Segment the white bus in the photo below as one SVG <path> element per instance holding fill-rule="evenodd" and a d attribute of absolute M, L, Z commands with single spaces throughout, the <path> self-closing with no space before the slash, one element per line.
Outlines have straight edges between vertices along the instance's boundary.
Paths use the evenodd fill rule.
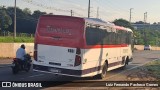
<path fill-rule="evenodd" d="M 50 15 L 42 15 L 39 20 L 36 31 L 35 40 L 35 45 L 33 69 L 35 71 L 62 75 L 78 77 L 88 77 L 97 75 L 97 76 L 101 78 L 105 78 L 108 70 L 109 71 L 120 67 L 125 67 L 131 60 L 132 62 L 132 45 L 133 33 L 131 29 L 126 28 L 118 26 L 115 26 L 114 24 L 107 22 L 105 22 L 99 19 L 94 19 L 75 17 L 66 16 Z"/>

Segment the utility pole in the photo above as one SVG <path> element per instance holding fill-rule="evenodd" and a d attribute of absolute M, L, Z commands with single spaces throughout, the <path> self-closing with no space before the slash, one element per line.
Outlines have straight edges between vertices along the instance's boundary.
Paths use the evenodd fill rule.
<path fill-rule="evenodd" d="M 131 24 L 132 15 L 132 12 L 133 8 L 130 8 L 130 19 L 129 20 Z"/>
<path fill-rule="evenodd" d="M 146 13 L 144 13 L 144 23 L 146 23 Z"/>
<path fill-rule="evenodd" d="M 90 0 L 89 0 L 88 7 L 88 18 L 90 18 Z"/>
<path fill-rule="evenodd" d="M 147 12 L 145 12 L 144 15 L 144 43 L 145 45 L 148 44 L 146 34 L 145 30 L 147 25 L 146 22 L 147 24 Z"/>
<path fill-rule="evenodd" d="M 146 16 L 145 20 L 147 24 L 147 11 L 146 13 L 146 14 L 145 18 Z"/>
<path fill-rule="evenodd" d="M 2 16 L 1 29 L 3 32 L 4 20 L 4 13 L 3 9 L 4 11 L 4 6 L 2 6 L 1 13 L 2 11 L 1 15 L 2 13 L 1 17 Z"/>
<path fill-rule="evenodd" d="M 15 4 L 14 11 L 14 40 L 16 37 L 16 0 L 15 0 Z"/>
<path fill-rule="evenodd" d="M 149 13 L 145 12 L 144 15 L 144 23 L 147 23 L 147 14 Z"/>
<path fill-rule="evenodd" d="M 73 16 L 73 10 L 71 10 L 71 16 Z"/>
<path fill-rule="evenodd" d="M 144 13 L 144 28 L 143 32 L 144 36 L 143 34 L 144 38 L 144 41 L 143 39 L 145 46 L 146 44 L 146 36 L 145 29 L 146 17 L 146 13 Z"/>
<path fill-rule="evenodd" d="M 99 7 L 97 7 L 97 18 L 99 18 Z"/>

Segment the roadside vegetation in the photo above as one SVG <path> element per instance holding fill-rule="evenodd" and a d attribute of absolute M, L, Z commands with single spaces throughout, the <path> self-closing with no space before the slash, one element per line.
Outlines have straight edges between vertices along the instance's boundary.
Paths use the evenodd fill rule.
<path fill-rule="evenodd" d="M 145 68 L 150 72 L 160 81 L 160 60 L 155 60 L 157 61 L 154 61 L 145 65 Z"/>
<path fill-rule="evenodd" d="M 134 44 L 139 45 L 149 45 L 156 46 L 160 46 L 160 30 L 153 30 L 149 28 L 147 28 L 139 30 L 135 30 L 135 29 L 129 21 L 122 19 L 116 19 L 113 23 L 119 26 L 127 27 L 133 30 L 134 34 L 134 42 L 135 40 Z M 145 23 L 141 21 L 142 23 L 140 24 L 144 24 Z"/>
<path fill-rule="evenodd" d="M 16 32 L 19 33 L 25 33 L 34 34 L 36 29 L 36 27 L 38 20 L 41 15 L 48 14 L 45 12 L 41 12 L 40 10 L 36 10 L 32 12 L 31 11 L 29 8 L 26 8 L 22 9 L 18 7 L 16 9 L 17 13 L 16 20 L 17 24 L 17 28 Z M 14 7 L 10 7 L 0 6 L 0 31 L 1 33 L 8 32 L 12 32 L 13 34 L 14 22 Z M 51 14 L 50 12 L 49 14 Z"/>
<path fill-rule="evenodd" d="M 22 43 L 20 42 L 24 43 L 22 42 L 29 43 L 33 43 L 34 41 L 34 37 L 17 37 L 14 39 L 13 37 L 9 36 L 5 37 L 0 37 L 0 43 L 14 43 L 12 42 L 18 43 Z"/>
<path fill-rule="evenodd" d="M 160 46 L 160 31 L 159 30 L 155 30 L 148 29 L 144 30 L 135 30 L 135 37 L 136 35 L 135 40 L 136 40 L 135 44 L 144 45 Z"/>
<path fill-rule="evenodd" d="M 160 60 L 155 60 L 157 61 L 153 61 L 149 63 L 148 63 L 143 66 L 133 70 L 132 73 L 128 74 L 127 76 L 127 80 L 132 81 L 160 81 Z"/>

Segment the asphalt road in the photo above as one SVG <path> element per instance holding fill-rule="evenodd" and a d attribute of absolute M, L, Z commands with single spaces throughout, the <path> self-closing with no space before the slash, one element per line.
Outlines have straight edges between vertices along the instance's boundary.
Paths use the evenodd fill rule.
<path fill-rule="evenodd" d="M 96 80 L 92 78 L 78 78 L 62 76 L 57 76 L 53 74 L 49 74 L 37 72 L 33 72 L 32 69 L 29 73 L 23 72 L 18 73 L 20 74 L 14 75 L 13 76 L 12 71 L 10 67 L 8 66 L 0 67 L 0 81 L 68 81 L 70 82 L 66 82 L 62 84 L 60 84 L 54 87 L 46 88 L 41 88 L 44 89 L 50 89 L 48 90 L 55 89 L 62 89 L 64 88 L 63 85 L 69 85 L 71 80 L 71 82 L 82 81 L 94 81 L 92 80 L 97 81 L 123 81 L 123 78 L 121 78 L 122 75 L 122 77 L 126 75 L 126 73 L 132 72 L 132 69 L 135 69 L 140 66 L 144 65 L 144 64 L 149 62 L 160 58 L 160 51 L 136 51 L 133 53 L 133 57 L 134 59 L 132 63 L 128 65 L 126 69 L 124 70 L 119 69 L 113 70 L 108 73 L 108 77 L 104 80 Z M 86 84 L 86 86 L 92 86 L 95 84 Z M 73 84 L 74 86 L 73 82 L 71 85 Z"/>

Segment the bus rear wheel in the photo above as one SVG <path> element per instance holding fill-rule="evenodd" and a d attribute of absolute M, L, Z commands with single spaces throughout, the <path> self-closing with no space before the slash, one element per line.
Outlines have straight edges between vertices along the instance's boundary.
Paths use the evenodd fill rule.
<path fill-rule="evenodd" d="M 121 67 L 122 70 L 126 69 L 127 66 L 129 61 L 128 56 L 125 61 L 124 66 Z"/>
<path fill-rule="evenodd" d="M 102 73 L 97 75 L 96 78 L 99 79 L 103 79 L 107 76 L 107 72 L 108 68 L 107 63 L 104 63 L 102 67 Z"/>

